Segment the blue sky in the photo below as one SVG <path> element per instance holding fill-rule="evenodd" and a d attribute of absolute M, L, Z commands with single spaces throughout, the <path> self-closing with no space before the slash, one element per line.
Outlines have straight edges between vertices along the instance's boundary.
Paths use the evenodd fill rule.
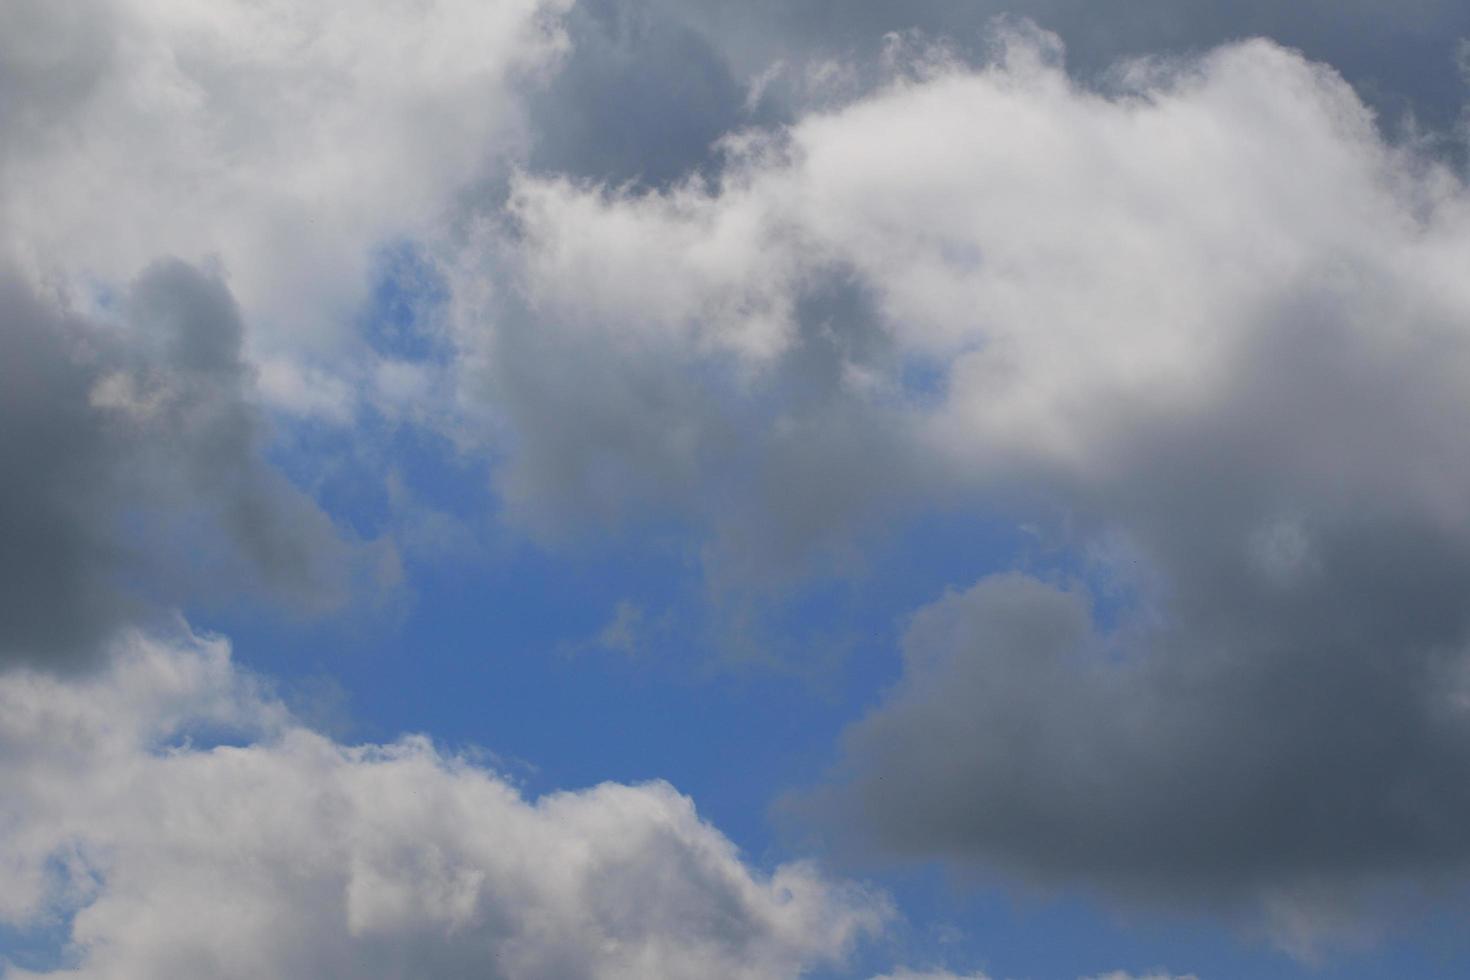
<path fill-rule="evenodd" d="M 1470 15 L 1459 3 L 1254 5 L 1156 2 L 674 4 L 663 0 L 393 0 L 376 7 L 167 0 L 16 1 L 0 18 L 0 786 L 0 977 L 856 978 L 860 980 L 1188 980 L 1466 976 L 1470 838 L 1470 451 L 1469 198 L 1463 171 Z"/>

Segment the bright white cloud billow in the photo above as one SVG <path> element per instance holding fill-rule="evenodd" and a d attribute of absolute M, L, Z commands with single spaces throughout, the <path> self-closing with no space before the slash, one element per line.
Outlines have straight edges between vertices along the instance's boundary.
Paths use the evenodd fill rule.
<path fill-rule="evenodd" d="M 0 127 L 6 135 L 0 150 L 0 242 L 42 277 L 64 276 L 86 292 L 125 283 L 158 258 L 218 259 L 247 315 L 278 345 L 341 337 L 363 296 L 372 250 L 393 240 L 438 234 L 450 220 L 449 205 L 468 183 L 493 172 L 492 161 L 520 140 L 517 86 L 547 68 L 563 47 L 556 25 L 564 0 L 397 0 L 373 5 L 192 0 L 87 0 L 77 3 L 19 0 L 0 11 Z"/>
<path fill-rule="evenodd" d="M 413 736 L 388 745 L 344 746 L 304 728 L 232 664 L 225 641 L 184 636 L 168 641 L 134 635 L 119 644 L 108 671 L 73 681 L 15 669 L 0 678 L 0 921 L 26 929 L 71 919 L 65 965 L 44 975 L 149 980 L 176 978 L 414 977 L 617 978 L 795 977 L 811 965 L 840 961 L 860 936 L 877 931 L 889 915 L 885 900 L 797 862 L 765 874 L 747 867 L 726 837 L 698 818 L 690 801 L 665 784 L 603 786 L 529 800 L 496 775 Z M 35 975 L 12 963 L 0 973 L 15 978 Z"/>
<path fill-rule="evenodd" d="M 504 484 L 512 504 L 561 519 L 650 505 L 676 509 L 715 538 L 714 568 L 778 569 L 811 548 L 868 532 L 885 517 L 956 501 L 1030 522 L 1045 543 L 1081 554 L 1094 587 L 1006 575 L 937 601 L 908 632 L 905 680 L 847 739 L 839 786 L 815 812 L 898 854 L 947 856 L 1168 901 L 1261 901 L 1284 943 L 1301 948 L 1300 923 L 1348 923 L 1358 885 L 1458 880 L 1470 863 L 1464 699 L 1470 578 L 1470 196 L 1454 170 L 1419 146 L 1387 143 L 1358 95 L 1332 70 L 1265 40 L 1236 43 L 1199 56 L 1121 64 L 1100 91 L 1068 77 L 1056 38 L 1022 25 L 1002 32 L 995 62 L 976 68 L 938 49 L 895 49 L 893 80 L 866 96 L 776 130 L 731 135 L 725 171 L 659 192 L 630 192 L 526 175 L 512 193 L 526 319 L 475 336 L 486 353 L 471 380 L 501 408 L 517 441 Z"/>
<path fill-rule="evenodd" d="M 845 391 L 864 401 L 897 397 L 892 362 L 869 363 L 878 353 L 931 364 L 943 377 L 941 403 L 900 399 L 920 440 L 963 470 L 993 471 L 997 461 L 1100 471 L 1115 448 L 1113 430 L 1135 416 L 1215 410 L 1256 362 L 1257 348 L 1289 328 L 1333 330 L 1374 357 L 1411 360 L 1403 369 L 1437 370 L 1414 359 L 1423 344 L 1456 358 L 1454 319 L 1470 302 L 1458 271 L 1470 249 L 1468 204 L 1448 169 L 1381 141 L 1362 102 L 1333 72 L 1262 40 L 1223 48 L 1195 61 L 1132 62 L 1118 72 L 1118 92 L 1105 96 L 1080 88 L 1065 76 L 1055 38 L 1014 34 L 1000 62 L 979 71 L 928 53 L 918 71 L 845 108 L 804 118 L 787 130 L 731 137 L 728 167 L 714 186 L 697 179 L 666 193 L 629 196 L 552 179 L 523 178 L 511 202 L 524 230 L 525 284 L 540 318 L 617 359 L 671 351 L 685 364 L 731 358 L 740 372 L 768 372 L 807 343 L 801 302 L 836 279 L 855 282 L 872 305 L 828 322 Z M 876 353 L 857 349 L 865 313 L 887 341 Z M 1438 367 L 1440 388 L 1460 380 L 1454 360 Z"/>

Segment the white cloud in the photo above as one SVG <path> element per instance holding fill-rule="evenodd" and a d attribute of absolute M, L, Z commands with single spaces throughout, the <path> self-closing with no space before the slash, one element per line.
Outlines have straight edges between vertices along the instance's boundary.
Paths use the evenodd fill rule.
<path fill-rule="evenodd" d="M 20 256 L 37 275 L 69 278 L 83 297 L 125 283 L 156 258 L 218 259 L 247 315 L 276 347 L 297 348 L 340 338 L 363 292 L 372 248 L 397 238 L 439 235 L 455 197 L 520 140 L 517 85 L 547 68 L 565 45 L 555 22 L 570 0 L 390 0 L 367 8 L 337 0 L 304 4 L 235 0 L 91 0 L 77 5 L 21 0 L 0 13 L 6 93 L 0 100 L 0 221 L 5 249 Z"/>
<path fill-rule="evenodd" d="M 732 135 L 724 173 L 656 193 L 525 176 L 513 191 L 526 319 L 476 336 L 494 369 L 470 378 L 509 421 L 514 451 L 503 481 L 512 502 L 563 516 L 618 508 L 678 514 L 736 552 L 768 551 L 762 570 L 797 567 L 791 555 L 940 506 L 1034 523 L 1044 544 L 1098 557 L 1109 591 L 1094 619 L 1085 587 L 985 585 L 930 609 L 985 605 L 984 627 L 909 644 L 907 676 L 890 703 L 855 728 L 845 774 L 896 763 L 826 814 L 829 821 L 884 824 L 876 836 L 901 853 L 952 858 L 1164 900 L 1267 905 L 1315 880 L 1325 903 L 1296 913 L 1309 933 L 1385 882 L 1427 884 L 1470 867 L 1461 784 L 1464 719 L 1435 680 L 1458 674 L 1470 645 L 1470 509 L 1470 278 L 1470 194 L 1452 168 L 1419 145 L 1387 142 L 1361 99 L 1334 71 L 1264 39 L 1117 67 L 1102 90 L 1068 77 L 1057 40 L 1022 24 L 1003 33 L 994 62 L 973 68 L 944 53 L 902 57 L 890 82 L 842 107 L 811 112 L 784 129 Z M 1075 798 L 1104 771 L 1116 804 L 1102 809 Z M 1007 633 L 1032 608 L 1012 593 L 1047 597 L 1049 614 Z"/>
<path fill-rule="evenodd" d="M 811 965 L 839 961 L 861 935 L 877 931 L 890 913 L 884 899 L 795 862 L 766 874 L 747 867 L 728 840 L 698 817 L 690 801 L 665 784 L 607 785 L 528 800 L 499 776 L 411 736 L 387 745 L 344 746 L 302 727 L 231 663 L 226 642 L 184 635 L 169 642 L 136 634 L 118 644 L 109 672 L 73 681 L 17 670 L 0 677 L 0 827 L 0 920 L 22 928 L 70 920 L 68 965 L 50 974 L 93 978 L 462 976 L 643 978 L 794 977 Z M 11 964 L 7 977 L 34 975 Z"/>
<path fill-rule="evenodd" d="M 1470 205 L 1448 170 L 1382 144 L 1361 101 L 1331 70 L 1263 40 L 1222 48 L 1192 63 L 1137 62 L 1118 72 L 1123 90 L 1109 97 L 1079 88 L 1056 65 L 1056 40 L 1025 31 L 1009 37 L 1003 59 L 981 70 L 941 60 L 843 108 L 804 117 L 786 131 L 732 136 L 728 169 L 712 187 L 699 178 L 667 192 L 629 195 L 554 179 L 522 178 L 511 204 L 525 231 L 525 287 L 544 320 L 619 357 L 644 356 L 645 346 L 704 361 L 731 353 L 747 372 L 766 370 L 800 343 L 798 302 L 826 277 L 850 275 L 873 295 L 881 328 L 903 357 L 933 361 L 946 379 L 947 398 L 918 422 L 916 437 L 967 472 L 992 468 L 998 456 L 1072 466 L 1105 467 L 1112 427 L 1135 415 L 1205 411 L 1239 375 L 1238 357 L 1252 341 L 1275 330 L 1293 300 L 1344 315 L 1340 328 L 1387 358 L 1409 355 L 1470 306 L 1470 292 L 1456 272 L 1470 253 Z M 1464 350 L 1454 346 L 1445 384 L 1464 381 Z M 854 395 L 872 397 L 871 370 L 850 373 Z"/>

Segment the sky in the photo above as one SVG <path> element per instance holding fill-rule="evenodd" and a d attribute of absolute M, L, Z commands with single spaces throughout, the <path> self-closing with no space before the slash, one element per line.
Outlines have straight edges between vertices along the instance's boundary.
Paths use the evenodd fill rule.
<path fill-rule="evenodd" d="M 750 0 L 0 0 L 0 978 L 499 978 L 503 980 L 1266 980 L 1470 976 L 1470 7 L 1455 0 L 1262 3 L 1219 0 Z"/>

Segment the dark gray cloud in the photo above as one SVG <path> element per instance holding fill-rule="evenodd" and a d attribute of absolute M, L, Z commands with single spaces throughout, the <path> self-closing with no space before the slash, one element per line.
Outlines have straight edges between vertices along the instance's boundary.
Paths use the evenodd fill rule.
<path fill-rule="evenodd" d="M 88 319 L 70 312 L 13 272 L 0 273 L 0 455 L 5 471 L 0 497 L 0 663 L 20 661 L 62 667 L 88 662 L 111 631 L 158 608 L 189 600 L 219 601 L 235 590 L 278 598 L 303 609 L 340 599 L 351 554 L 327 519 L 262 459 L 264 429 L 253 403 L 253 373 L 241 356 L 242 321 L 222 281 L 183 263 L 163 261 L 136 281 L 114 318 Z"/>
<path fill-rule="evenodd" d="M 1470 8 L 1453 0 L 1357 0 L 1348 3 L 1319 0 L 1289 4 L 1224 0 L 1118 0 L 1104 4 L 1082 0 L 923 0 L 902 4 L 884 0 L 762 0 L 738 6 L 665 0 L 671 16 L 684 16 L 726 54 L 737 73 L 752 77 L 776 59 L 794 62 L 823 57 L 851 58 L 876 51 L 886 33 L 916 30 L 948 39 L 970 57 L 982 53 L 990 43 L 990 22 L 999 15 L 1029 18 L 1064 38 L 1074 70 L 1085 75 L 1104 71 L 1120 58 L 1169 52 L 1187 54 L 1251 36 L 1268 37 L 1336 67 L 1377 106 L 1395 114 L 1411 107 L 1420 117 L 1442 126 L 1457 118 L 1465 89 L 1455 58 L 1459 39 L 1470 36 Z"/>
<path fill-rule="evenodd" d="M 920 0 L 909 4 L 884 0 L 761 0 L 739 5 L 680 0 L 590 0 L 573 8 L 564 19 L 571 48 L 549 85 L 531 94 L 532 170 L 662 187 L 693 170 L 718 171 L 721 159 L 710 150 L 722 135 L 742 127 L 796 117 L 823 89 L 814 92 L 808 71 L 824 62 L 841 64 L 851 92 L 882 81 L 879 55 L 891 34 L 919 33 L 943 41 L 967 59 L 982 59 L 992 51 L 996 18 L 1027 18 L 1062 37 L 1073 73 L 1088 79 L 1106 75 L 1121 58 L 1174 54 L 1189 57 L 1217 45 L 1255 36 L 1267 37 L 1335 67 L 1390 122 L 1412 116 L 1441 130 L 1457 122 L 1466 89 L 1459 53 L 1459 40 L 1470 37 L 1470 7 L 1448 0 L 1277 3 L 1222 0 L 1118 0 L 1103 5 L 1085 0 Z M 758 85 L 762 96 L 746 101 Z"/>
<path fill-rule="evenodd" d="M 819 800 L 841 824 L 856 824 L 891 854 L 966 859 L 1055 883 L 1084 881 L 1143 897 L 1207 903 L 1282 894 L 1323 881 L 1352 886 L 1406 876 L 1427 879 L 1463 872 L 1470 853 L 1467 735 L 1463 654 L 1429 647 L 1382 646 L 1352 637 L 1347 623 L 1328 624 L 1308 637 L 1237 637 L 1174 621 L 1155 632 L 1123 638 L 1095 626 L 1085 596 L 1022 575 L 986 580 L 921 612 L 906 635 L 906 678 L 885 704 L 847 734 L 848 782 Z"/>
<path fill-rule="evenodd" d="M 715 162 L 710 150 L 717 139 L 741 123 L 745 90 L 718 49 L 702 34 L 644 0 L 588 0 L 570 9 L 563 22 L 572 48 L 550 81 L 530 93 L 527 109 L 535 138 L 526 164 L 533 169 L 619 182 L 632 181 L 658 187 Z"/>
<path fill-rule="evenodd" d="M 1451 322 L 1420 324 L 1386 353 L 1378 338 L 1343 331 L 1343 311 L 1315 296 L 1279 308 L 1273 329 L 1234 353 L 1230 384 L 1197 410 L 1162 419 L 1143 409 L 1120 412 L 1099 435 L 1098 457 L 1113 463 L 1085 474 L 1035 473 L 1033 487 L 1068 503 L 1070 527 L 1056 540 L 1094 550 L 1093 585 L 1013 574 L 983 580 L 918 612 L 904 636 L 904 677 L 879 708 L 845 734 L 844 766 L 830 787 L 792 803 L 896 855 L 955 858 L 1055 883 L 1083 881 L 1144 899 L 1212 903 L 1262 899 L 1331 906 L 1358 898 L 1362 886 L 1461 880 L 1470 863 L 1470 538 L 1461 513 L 1467 456 L 1454 380 L 1466 363 L 1465 343 Z"/>

